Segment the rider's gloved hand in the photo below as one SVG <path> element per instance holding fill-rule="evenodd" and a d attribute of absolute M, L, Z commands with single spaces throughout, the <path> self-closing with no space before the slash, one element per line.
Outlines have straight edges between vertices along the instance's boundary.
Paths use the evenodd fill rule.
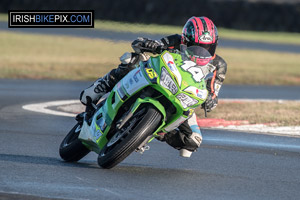
<path fill-rule="evenodd" d="M 148 52 L 155 53 L 161 53 L 160 51 L 162 50 L 164 45 L 161 41 L 153 40 L 146 38 L 142 38 L 140 37 L 133 41 L 131 45 L 133 49 L 134 49 L 136 53 L 141 53 L 141 49 Z"/>
<path fill-rule="evenodd" d="M 206 111 L 209 112 L 216 108 L 216 107 L 218 103 L 218 98 L 215 94 L 211 93 L 210 92 L 205 102 Z"/>

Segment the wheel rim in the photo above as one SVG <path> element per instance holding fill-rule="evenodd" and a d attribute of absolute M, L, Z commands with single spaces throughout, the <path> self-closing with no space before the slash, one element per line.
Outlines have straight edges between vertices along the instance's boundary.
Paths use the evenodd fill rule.
<path fill-rule="evenodd" d="M 105 156 L 108 152 L 114 148 L 129 135 L 135 126 L 134 125 L 138 124 L 143 117 L 143 115 L 145 111 L 145 109 L 141 109 L 140 111 L 136 112 L 132 118 L 131 117 L 127 123 L 126 121 L 125 127 L 127 128 L 123 128 L 112 137 L 107 144 L 105 149 L 100 153 L 101 156 Z"/>
<path fill-rule="evenodd" d="M 107 147 L 110 147 L 117 143 L 117 142 L 128 135 L 131 131 L 132 127 L 136 121 L 138 119 L 134 118 L 128 122 L 129 124 L 129 126 L 124 130 L 125 129 L 121 129 L 121 131 L 119 131 L 111 138 L 107 144 Z"/>

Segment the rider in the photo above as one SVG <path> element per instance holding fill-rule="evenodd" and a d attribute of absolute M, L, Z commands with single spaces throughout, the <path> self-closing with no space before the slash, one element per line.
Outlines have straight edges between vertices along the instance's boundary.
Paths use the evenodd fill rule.
<path fill-rule="evenodd" d="M 132 47 L 137 53 L 125 53 L 120 59 L 121 63 L 117 68 L 112 70 L 89 87 L 81 92 L 80 100 L 85 106 L 87 102 L 87 97 L 90 97 L 95 104 L 103 95 L 112 90 L 116 83 L 120 80 L 130 71 L 135 68 L 135 64 L 140 60 L 146 60 L 142 53 L 137 55 L 139 49 L 144 48 L 149 50 L 153 53 L 160 53 L 164 50 L 172 51 L 174 49 L 180 49 L 180 44 L 184 44 L 188 46 L 199 46 L 203 47 L 209 51 L 212 57 L 212 68 L 213 73 L 212 77 L 207 80 L 207 88 L 209 93 L 205 103 L 206 110 L 209 112 L 217 106 L 218 102 L 218 94 L 225 77 L 227 66 L 226 62 L 219 56 L 215 52 L 218 42 L 218 33 L 217 28 L 211 20 L 206 17 L 191 17 L 184 26 L 181 35 L 176 34 L 165 37 L 159 41 L 146 38 L 139 38 L 132 43 Z M 162 135 L 161 140 L 166 142 L 171 146 L 181 151 L 181 155 L 187 157 L 199 147 L 202 141 L 202 137 L 200 129 L 197 123 L 197 119 L 194 112 L 191 117 L 180 125 L 177 129 Z"/>

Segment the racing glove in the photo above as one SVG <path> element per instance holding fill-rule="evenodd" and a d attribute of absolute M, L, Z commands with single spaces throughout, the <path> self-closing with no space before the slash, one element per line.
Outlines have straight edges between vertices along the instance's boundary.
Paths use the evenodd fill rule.
<path fill-rule="evenodd" d="M 218 103 L 218 98 L 215 94 L 211 93 L 209 93 L 204 105 L 205 107 L 207 112 L 209 112 L 216 108 L 216 107 Z"/>
<path fill-rule="evenodd" d="M 138 37 L 137 39 L 133 41 L 131 45 L 133 49 L 134 49 L 136 53 L 141 53 L 143 51 L 150 52 L 155 54 L 156 53 L 161 53 L 162 49 L 164 49 L 164 45 L 161 41 L 148 39 L 149 38 L 144 38 Z"/>

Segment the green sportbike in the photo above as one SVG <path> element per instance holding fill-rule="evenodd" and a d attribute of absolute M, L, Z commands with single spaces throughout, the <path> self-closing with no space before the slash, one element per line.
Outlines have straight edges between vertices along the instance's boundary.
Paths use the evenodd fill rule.
<path fill-rule="evenodd" d="M 146 61 L 140 61 L 136 68 L 131 71 L 121 80 L 116 85 L 103 101 L 100 100 L 96 105 L 90 102 L 87 105 L 86 111 L 76 116 L 77 123 L 62 141 L 59 151 L 62 159 L 68 162 L 74 162 L 79 161 L 91 151 L 98 153 L 98 164 L 103 168 L 112 168 L 122 161 L 134 151 L 143 152 L 149 148 L 147 144 L 161 132 L 168 132 L 175 129 L 192 115 L 195 108 L 204 103 L 208 94 L 206 87 L 205 77 L 211 72 L 211 56 L 208 51 L 201 47 L 195 46 L 187 47 L 182 45 L 181 50 L 170 52 L 166 50 L 155 57 L 151 57 Z"/>

